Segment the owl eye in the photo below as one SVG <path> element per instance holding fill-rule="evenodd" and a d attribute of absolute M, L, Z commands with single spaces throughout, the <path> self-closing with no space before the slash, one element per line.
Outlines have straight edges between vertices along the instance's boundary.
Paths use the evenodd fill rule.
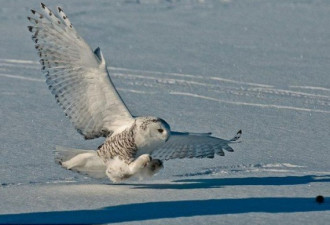
<path fill-rule="evenodd" d="M 163 133 L 164 130 L 162 129 L 158 129 L 159 134 L 160 133 Z"/>

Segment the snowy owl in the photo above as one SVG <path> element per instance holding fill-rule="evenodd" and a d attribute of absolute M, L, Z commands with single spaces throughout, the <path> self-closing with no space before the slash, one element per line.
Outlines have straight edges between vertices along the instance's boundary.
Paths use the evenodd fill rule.
<path fill-rule="evenodd" d="M 192 133 L 171 131 L 169 124 L 162 119 L 150 116 L 142 117 L 134 117 L 125 105 L 110 78 L 106 62 L 99 47 L 94 52 L 77 32 L 61 8 L 57 8 L 56 14 L 41 2 L 41 13 L 31 9 L 32 14 L 27 18 L 33 25 L 28 27 L 37 50 L 48 87 L 58 103 L 79 133 L 86 139 L 105 137 L 104 143 L 95 150 L 85 150 L 57 147 L 55 153 L 55 161 L 64 168 L 85 174 L 95 178 L 107 177 L 114 182 L 119 182 L 134 176 L 141 178 L 153 175 L 163 168 L 163 160 L 179 158 L 213 158 L 215 154 L 223 156 L 225 150 L 230 152 L 234 151 L 228 144 L 237 142 L 241 135 L 241 131 L 237 132 L 236 136 L 229 140 L 225 140 L 211 136 L 211 133 Z"/>

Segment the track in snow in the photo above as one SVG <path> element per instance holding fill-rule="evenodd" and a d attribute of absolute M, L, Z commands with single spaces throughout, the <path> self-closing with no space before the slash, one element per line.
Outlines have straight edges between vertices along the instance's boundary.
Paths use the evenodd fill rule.
<path fill-rule="evenodd" d="M 115 82 L 117 87 L 120 92 L 130 92 L 140 94 L 154 94 L 158 93 L 197 98 L 209 101 L 213 101 L 225 104 L 249 106 L 263 108 L 271 108 L 306 112 L 325 113 L 330 114 L 330 89 L 323 87 L 301 86 L 288 85 L 288 88 L 277 88 L 270 84 L 264 84 L 240 81 L 213 76 L 207 76 L 178 73 L 169 73 L 154 71 L 146 71 L 123 68 L 112 67 L 108 67 L 112 78 Z M 0 75 L 1 79 L 17 79 L 29 82 L 45 82 L 42 78 L 38 62 L 12 59 L 0 59 Z"/>

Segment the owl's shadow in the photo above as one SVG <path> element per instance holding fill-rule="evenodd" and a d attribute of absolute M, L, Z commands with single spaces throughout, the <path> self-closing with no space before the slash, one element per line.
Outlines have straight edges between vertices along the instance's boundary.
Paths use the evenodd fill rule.
<path fill-rule="evenodd" d="M 221 188 L 227 186 L 240 186 L 265 185 L 273 185 L 277 186 L 288 185 L 296 185 L 307 184 L 315 182 L 330 182 L 330 175 L 323 175 L 319 176 L 313 175 L 308 175 L 304 176 L 294 176 L 272 177 L 255 177 L 233 178 L 191 178 L 175 180 L 170 183 L 162 184 L 154 183 L 138 183 L 124 184 L 129 185 L 136 189 L 194 189 L 217 188 Z"/>

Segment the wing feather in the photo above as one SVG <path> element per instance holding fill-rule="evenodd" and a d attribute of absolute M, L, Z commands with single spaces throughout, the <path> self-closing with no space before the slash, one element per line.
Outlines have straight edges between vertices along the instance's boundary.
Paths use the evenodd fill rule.
<path fill-rule="evenodd" d="M 63 11 L 59 6 L 56 14 L 54 13 L 41 2 L 41 13 L 31 9 L 32 15 L 28 18 L 32 25 L 28 27 L 29 31 L 33 33 L 32 39 L 35 43 L 35 47 L 40 57 L 40 62 L 46 78 L 46 82 L 51 92 L 55 97 L 57 101 L 78 131 L 87 139 L 110 135 L 120 126 L 131 123 L 133 119 L 129 111 L 120 97 L 111 80 L 107 70 L 105 61 L 99 49 L 93 52 L 86 42 L 80 37 Z"/>
<path fill-rule="evenodd" d="M 172 132 L 170 138 L 164 145 L 157 149 L 152 153 L 152 156 L 157 159 L 166 160 L 178 158 L 214 158 L 214 154 L 215 155 L 225 156 L 224 151 L 233 152 L 234 150 L 228 144 L 238 142 L 242 132 L 241 130 L 237 132 L 235 137 L 229 140 L 225 140 L 217 137 L 212 137 L 210 133 L 201 134 L 197 133 L 192 133 Z"/>

